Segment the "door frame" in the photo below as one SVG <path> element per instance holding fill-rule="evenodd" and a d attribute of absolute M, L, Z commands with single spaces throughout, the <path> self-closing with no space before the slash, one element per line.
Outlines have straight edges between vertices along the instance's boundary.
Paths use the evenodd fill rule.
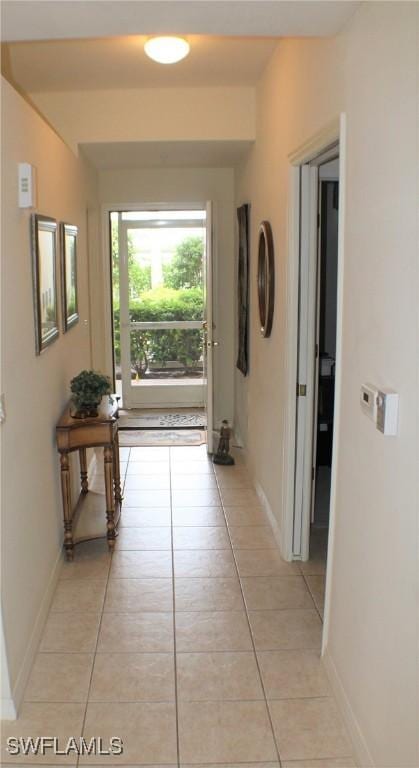
<path fill-rule="evenodd" d="M 104 356 L 105 370 L 115 385 L 114 376 L 113 343 L 112 314 L 112 270 L 110 224 L 109 217 L 111 212 L 148 211 L 156 211 L 164 209 L 171 210 L 207 210 L 207 201 L 202 202 L 196 201 L 192 203 L 186 202 L 163 202 L 151 202 L 123 203 L 119 202 L 102 204 L 101 209 L 101 216 L 102 248 L 104 269 L 103 274 L 104 324 L 105 342 Z"/>
<path fill-rule="evenodd" d="M 284 511 L 283 526 L 284 533 L 283 554 L 287 560 L 296 559 L 293 555 L 296 449 L 296 429 L 297 401 L 296 394 L 299 321 L 299 275 L 300 245 L 303 235 L 300 224 L 301 199 L 300 168 L 324 153 L 332 144 L 339 143 L 339 222 L 338 245 L 336 355 L 335 395 L 329 530 L 325 604 L 323 635 L 323 652 L 327 644 L 331 593 L 331 577 L 333 566 L 336 508 L 337 475 L 338 469 L 342 378 L 343 314 L 345 203 L 346 177 L 346 115 L 342 112 L 338 117 L 289 154 L 289 177 L 290 201 L 288 223 L 288 274 L 286 304 L 287 324 L 286 369 L 288 373 L 287 389 L 288 395 L 285 404 L 285 435 L 283 460 L 284 478 L 283 507 Z M 308 458 L 311 466 L 311 454 Z"/>
<path fill-rule="evenodd" d="M 201 377 L 196 379 L 195 383 L 184 384 L 170 384 L 155 380 L 143 389 L 132 387 L 130 372 L 130 333 L 136 325 L 140 329 L 141 323 L 133 323 L 130 319 L 129 306 L 129 274 L 127 257 L 128 253 L 128 233 L 133 230 L 141 231 L 145 226 L 144 222 L 135 220 L 124 220 L 118 212 L 119 264 L 120 286 L 120 315 L 122 400 L 124 408 L 185 408 L 204 407 L 205 401 L 209 396 L 206 391 L 204 371 Z M 201 321 L 179 321 L 146 323 L 142 325 L 157 329 L 181 328 L 185 329 L 202 330 L 204 316 Z M 178 220 L 171 222 L 170 227 L 176 226 L 183 228 L 200 227 L 208 240 L 208 217 L 208 203 L 205 209 L 191 209 L 201 211 L 206 216 L 205 220 L 194 221 L 187 219 Z M 212 259 L 207 250 L 205 262 Z M 207 352 L 205 346 L 203 351 L 204 359 Z M 161 227 L 155 225 L 155 229 L 160 231 Z M 173 207 L 164 210 L 174 211 Z M 204 305 L 204 315 L 207 309 Z M 207 293 L 211 297 L 211 290 Z M 140 212 L 145 212 L 143 207 Z"/>
<path fill-rule="evenodd" d="M 317 263 L 316 290 L 315 321 L 315 346 L 316 352 L 314 364 L 314 385 L 312 447 L 312 481 L 310 507 L 310 524 L 314 523 L 315 515 L 315 505 L 317 481 L 317 456 L 318 434 L 319 414 L 318 410 L 319 404 L 320 362 L 320 342 L 321 310 L 326 308 L 322 305 L 321 288 L 322 264 L 322 259 L 324 244 L 322 235 L 324 223 L 325 209 L 325 195 L 327 195 L 327 185 L 332 184 L 339 184 L 339 176 L 334 179 L 323 179 L 321 176 L 321 169 L 324 164 L 322 161 L 318 167 L 317 192 L 318 224 Z M 327 225 L 327 215 L 326 217 L 326 227 Z M 339 159 L 339 154 L 336 159 Z"/>
<path fill-rule="evenodd" d="M 317 397 L 318 383 L 317 378 L 318 356 L 316 349 L 318 338 L 318 329 L 320 257 L 320 167 L 339 156 L 339 143 L 335 142 L 325 151 L 315 156 L 312 161 L 301 166 L 300 220 L 299 303 L 298 332 L 298 381 L 305 386 L 304 396 L 297 392 L 296 413 L 296 432 L 297 436 L 296 453 L 293 546 L 293 556 L 307 562 L 309 555 L 310 527 L 315 481 L 315 457 L 317 414 Z"/>

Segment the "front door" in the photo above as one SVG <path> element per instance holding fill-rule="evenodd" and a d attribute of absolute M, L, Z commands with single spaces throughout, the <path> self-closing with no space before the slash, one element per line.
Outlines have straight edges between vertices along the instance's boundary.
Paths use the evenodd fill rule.
<path fill-rule="evenodd" d="M 124 408 L 141 408 L 202 407 L 212 401 L 212 381 L 211 368 L 206 362 L 211 351 L 207 346 L 213 339 L 205 320 L 210 319 L 212 302 L 211 283 L 211 229 L 207 208 L 176 210 L 154 209 L 111 213 L 113 279 L 115 375 L 122 396 Z"/>
<path fill-rule="evenodd" d="M 214 339 L 214 333 L 215 327 L 213 319 L 212 291 L 213 285 L 213 226 L 212 203 L 208 202 L 206 212 L 206 242 L 204 266 L 204 314 L 203 363 L 204 390 L 207 432 L 207 449 L 209 454 L 213 454 L 213 424 L 214 420 L 213 411 L 213 347 L 219 344 Z"/>

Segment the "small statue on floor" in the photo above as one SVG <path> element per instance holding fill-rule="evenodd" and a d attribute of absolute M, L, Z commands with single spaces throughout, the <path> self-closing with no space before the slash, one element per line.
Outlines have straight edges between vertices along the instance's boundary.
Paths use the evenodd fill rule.
<path fill-rule="evenodd" d="M 223 420 L 220 429 L 220 437 L 217 451 L 213 458 L 213 463 L 221 465 L 234 465 L 235 463 L 234 458 L 229 453 L 231 430 L 227 420 Z"/>

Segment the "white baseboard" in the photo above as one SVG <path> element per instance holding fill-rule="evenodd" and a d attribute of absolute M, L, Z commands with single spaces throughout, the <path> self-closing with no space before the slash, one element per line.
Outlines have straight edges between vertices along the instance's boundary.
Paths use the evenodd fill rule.
<path fill-rule="evenodd" d="M 326 647 L 322 657 L 323 663 L 339 710 L 351 739 L 354 752 L 354 756 L 357 764 L 364 766 L 364 768 L 373 767 L 375 764 L 350 703 L 339 675 L 333 660 Z"/>
<path fill-rule="evenodd" d="M 6 703 L 3 716 L 4 719 L 16 719 L 23 700 L 24 693 L 33 662 L 38 649 L 51 603 L 60 573 L 63 557 L 61 549 L 60 550 L 50 576 L 49 582 L 44 594 L 26 651 L 22 665 L 12 692 L 12 700 Z"/>
<path fill-rule="evenodd" d="M 281 555 L 283 558 L 283 551 L 281 531 L 276 518 L 274 515 L 266 496 L 261 486 L 253 479 L 254 486 L 257 494 L 261 502 L 261 504 L 267 515 L 273 531 L 275 540 L 279 549 Z"/>
<path fill-rule="evenodd" d="M 14 701 L 10 698 L 7 699 L 3 698 L 1 700 L 1 716 L 2 720 L 15 720 L 17 717 L 17 712 Z"/>
<path fill-rule="evenodd" d="M 55 591 L 63 560 L 63 551 L 60 549 L 51 573 L 34 625 L 20 670 L 10 698 L 1 700 L 1 715 L 4 720 L 16 720 L 21 706 L 26 686 L 35 656 L 37 652 L 42 635 L 52 599 Z M 93 451 L 89 461 L 88 472 L 88 480 L 91 481 L 96 470 L 97 460 L 95 452 Z"/>
<path fill-rule="evenodd" d="M 233 447 L 237 447 L 241 449 L 244 449 L 244 442 L 242 438 L 240 433 L 237 428 L 233 429 L 232 441 L 232 445 Z"/>
<path fill-rule="evenodd" d="M 355 758 L 359 764 L 367 768 L 373 768 L 374 762 L 343 686 L 332 658 L 326 648 L 322 657 L 324 666 L 333 691 L 336 702 L 351 739 Z M 274 537 L 282 557 L 286 560 L 283 550 L 283 545 L 280 528 L 271 508 L 267 498 L 260 484 L 253 477 L 253 483 L 261 504 L 267 515 L 273 531 Z"/>

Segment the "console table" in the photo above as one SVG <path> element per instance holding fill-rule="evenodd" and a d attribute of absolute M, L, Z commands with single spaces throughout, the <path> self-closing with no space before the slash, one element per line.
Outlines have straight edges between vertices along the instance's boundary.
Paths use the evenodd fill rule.
<path fill-rule="evenodd" d="M 106 533 L 109 549 L 113 550 L 115 544 L 116 528 L 119 520 L 122 498 L 120 478 L 118 428 L 118 401 L 113 401 L 109 408 L 108 414 L 83 419 L 71 417 L 69 405 L 67 407 L 56 425 L 57 448 L 60 456 L 64 527 L 64 546 L 67 559 L 73 561 L 75 544 L 87 538 L 98 538 L 92 535 L 75 541 L 73 532 L 76 518 L 81 511 L 82 502 L 89 490 L 88 485 L 87 460 L 86 452 L 88 448 L 103 447 L 106 506 Z M 73 512 L 71 501 L 71 483 L 69 453 L 79 451 L 81 483 L 81 494 Z"/>

